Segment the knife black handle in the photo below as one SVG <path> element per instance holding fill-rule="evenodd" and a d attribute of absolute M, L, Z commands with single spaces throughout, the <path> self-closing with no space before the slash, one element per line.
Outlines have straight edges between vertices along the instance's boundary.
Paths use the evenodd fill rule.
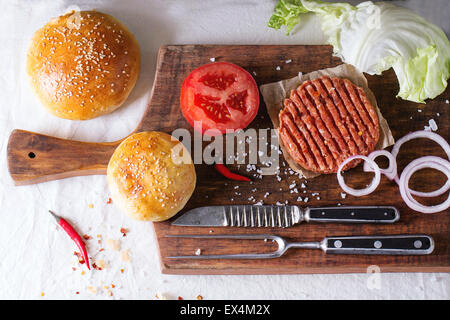
<path fill-rule="evenodd" d="M 327 253 L 336 254 L 373 254 L 396 255 L 424 255 L 432 253 L 434 249 L 434 241 L 430 236 L 424 235 L 394 235 L 390 236 L 361 236 L 339 237 L 326 237 L 322 242 L 321 248 Z"/>
<path fill-rule="evenodd" d="M 311 208 L 306 208 L 304 214 L 304 220 L 308 222 L 310 221 L 317 222 L 355 223 L 393 223 L 399 220 L 399 212 L 395 207 L 389 206 L 348 206 L 346 207 L 333 207 Z"/>

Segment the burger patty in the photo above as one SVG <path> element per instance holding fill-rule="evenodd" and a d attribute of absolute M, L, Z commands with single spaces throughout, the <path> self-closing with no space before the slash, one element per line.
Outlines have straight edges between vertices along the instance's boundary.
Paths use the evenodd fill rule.
<path fill-rule="evenodd" d="M 284 100 L 284 108 L 279 115 L 280 123 L 279 134 L 291 157 L 304 168 L 311 171 L 321 173 L 336 173 L 340 164 L 351 155 L 367 155 L 373 151 L 379 139 L 379 121 L 376 111 L 369 101 L 363 89 L 355 85 L 347 79 L 324 77 L 318 79 L 305 81 L 297 89 L 292 91 L 290 98 Z M 349 163 L 344 169 L 352 168 L 362 160 L 358 159 Z"/>

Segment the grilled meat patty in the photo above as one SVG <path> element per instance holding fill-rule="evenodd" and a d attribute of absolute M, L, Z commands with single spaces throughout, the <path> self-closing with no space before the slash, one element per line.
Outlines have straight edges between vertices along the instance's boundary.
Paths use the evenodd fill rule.
<path fill-rule="evenodd" d="M 284 101 L 284 108 L 279 115 L 280 123 L 279 134 L 289 153 L 296 162 L 304 168 L 311 171 L 321 173 L 336 173 L 340 164 L 351 155 L 367 155 L 373 151 L 379 139 L 379 122 L 377 113 L 365 94 L 364 90 L 345 79 L 324 76 L 318 79 L 305 81 L 297 89 L 292 91 L 290 97 Z M 344 169 L 348 169 L 357 165 L 362 160 L 358 159 L 349 163 Z"/>

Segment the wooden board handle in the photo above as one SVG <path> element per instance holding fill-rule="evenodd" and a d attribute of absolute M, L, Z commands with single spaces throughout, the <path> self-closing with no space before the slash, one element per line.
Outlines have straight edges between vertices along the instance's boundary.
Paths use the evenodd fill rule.
<path fill-rule="evenodd" d="M 9 172 L 16 185 L 24 185 L 37 183 L 69 177 L 100 174 L 105 174 L 109 160 L 120 141 L 108 143 L 92 143 L 68 140 L 53 137 L 22 130 L 14 130 L 11 134 L 9 138 L 7 150 L 7 157 Z"/>

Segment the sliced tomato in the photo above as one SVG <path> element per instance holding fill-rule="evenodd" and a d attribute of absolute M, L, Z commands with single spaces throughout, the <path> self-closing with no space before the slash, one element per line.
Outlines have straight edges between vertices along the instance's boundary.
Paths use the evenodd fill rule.
<path fill-rule="evenodd" d="M 195 128 L 199 130 L 198 125 L 201 124 L 201 130 L 203 134 L 207 134 L 212 136 L 225 133 L 227 129 L 232 130 L 242 129 L 248 126 L 258 113 L 259 105 L 259 92 L 255 81 L 251 75 L 244 69 L 234 64 L 227 62 L 216 62 L 201 66 L 192 71 L 183 82 L 181 92 L 181 104 L 182 112 L 187 121 Z M 205 132 L 208 130 L 214 130 L 214 132 Z"/>

